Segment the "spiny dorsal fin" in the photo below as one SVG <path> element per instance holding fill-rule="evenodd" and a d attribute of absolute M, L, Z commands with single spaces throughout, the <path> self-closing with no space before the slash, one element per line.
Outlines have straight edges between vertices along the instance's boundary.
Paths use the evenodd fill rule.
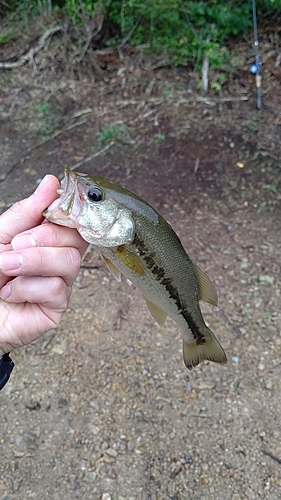
<path fill-rule="evenodd" d="M 195 264 L 194 263 L 196 273 L 197 275 L 199 286 L 199 295 L 198 300 L 201 300 L 216 306 L 218 305 L 218 299 L 217 294 L 214 283 L 213 283 L 207 275 Z"/>
<path fill-rule="evenodd" d="M 121 280 L 121 273 L 113 263 L 107 258 L 102 254 L 102 256 L 105 262 L 107 267 L 112 274 L 119 283 Z"/>
<path fill-rule="evenodd" d="M 157 323 L 161 326 L 163 325 L 166 319 L 167 315 L 167 313 L 158 306 L 145 297 L 144 297 L 146 301 L 147 306 L 151 314 Z"/>

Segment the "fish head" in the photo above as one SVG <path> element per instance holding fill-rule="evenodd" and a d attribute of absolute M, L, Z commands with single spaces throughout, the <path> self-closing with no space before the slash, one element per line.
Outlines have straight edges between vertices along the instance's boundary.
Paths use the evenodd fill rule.
<path fill-rule="evenodd" d="M 135 225 L 131 210 L 125 207 L 117 200 L 112 196 L 112 184 L 99 177 L 71 171 L 70 169 L 66 169 L 64 178 L 61 183 L 61 187 L 58 191 L 59 196 L 42 214 L 51 222 L 61 225 L 77 229 L 83 238 L 90 243 L 93 243 L 100 246 L 111 247 L 122 245 L 129 243 L 133 240 L 135 232 Z"/>

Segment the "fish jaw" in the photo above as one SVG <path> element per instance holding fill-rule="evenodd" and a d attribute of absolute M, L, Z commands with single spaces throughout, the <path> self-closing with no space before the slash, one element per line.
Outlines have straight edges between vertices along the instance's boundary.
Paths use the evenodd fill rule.
<path fill-rule="evenodd" d="M 61 225 L 73 228 L 80 229 L 82 225 L 77 222 L 83 208 L 75 176 L 70 174 L 70 171 L 66 170 L 65 175 L 61 183 L 61 187 L 57 191 L 60 196 L 43 212 L 43 216 L 51 222 Z"/>

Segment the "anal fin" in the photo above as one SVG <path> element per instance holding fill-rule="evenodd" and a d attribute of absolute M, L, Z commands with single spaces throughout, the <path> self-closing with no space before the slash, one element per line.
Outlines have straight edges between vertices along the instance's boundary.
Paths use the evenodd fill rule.
<path fill-rule="evenodd" d="M 164 324 L 165 320 L 166 320 L 167 314 L 165 311 L 145 297 L 144 297 L 146 301 L 147 306 L 151 314 L 157 323 L 161 326 Z"/>

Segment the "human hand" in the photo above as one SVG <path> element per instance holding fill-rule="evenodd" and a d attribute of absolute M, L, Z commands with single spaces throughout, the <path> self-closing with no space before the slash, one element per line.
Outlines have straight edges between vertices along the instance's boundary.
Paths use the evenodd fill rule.
<path fill-rule="evenodd" d="M 67 307 L 71 293 L 72 285 L 78 274 L 82 257 L 88 245 L 75 230 L 44 221 L 42 213 L 58 196 L 56 191 L 60 186 L 56 177 L 48 175 L 42 181 L 35 192 L 30 197 L 16 203 L 0 216 L 0 320 L 1 324 L 0 335 L 0 355 L 11 350 L 29 343 L 38 338 L 47 331 L 58 326 L 63 312 Z"/>

